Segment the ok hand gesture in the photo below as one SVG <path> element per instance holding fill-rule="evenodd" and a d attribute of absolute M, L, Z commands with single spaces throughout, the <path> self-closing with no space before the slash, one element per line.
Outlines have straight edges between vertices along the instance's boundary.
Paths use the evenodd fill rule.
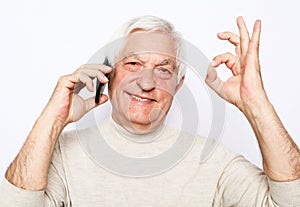
<path fill-rule="evenodd" d="M 263 87 L 260 71 L 259 56 L 259 46 L 261 27 L 261 21 L 257 19 L 254 25 L 252 36 L 250 37 L 244 21 L 242 17 L 237 17 L 237 25 L 239 29 L 239 36 L 231 32 L 226 32 L 218 33 L 218 38 L 222 40 L 227 40 L 235 46 L 235 54 L 229 53 L 229 52 L 216 56 L 209 67 L 206 79 L 206 83 L 219 95 L 227 101 L 235 105 L 243 112 L 249 107 L 258 106 L 257 104 L 263 103 L 268 100 Z M 217 74 L 216 69 L 219 65 L 224 63 L 231 71 L 233 75 L 227 80 L 225 82 L 220 79 Z"/>

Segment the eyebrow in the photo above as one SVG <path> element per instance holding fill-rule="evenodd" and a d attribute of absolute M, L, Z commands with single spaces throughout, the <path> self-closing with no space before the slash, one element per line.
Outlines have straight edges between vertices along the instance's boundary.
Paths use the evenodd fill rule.
<path fill-rule="evenodd" d="M 174 69 L 177 67 L 175 62 L 169 58 L 165 58 L 167 59 L 164 59 L 159 63 L 155 65 L 162 66 L 171 65 L 173 68 Z M 122 60 L 126 60 L 128 58 L 134 58 L 142 62 L 143 62 L 145 61 L 141 60 L 138 54 L 131 54 L 127 56 L 122 59 Z"/>
<path fill-rule="evenodd" d="M 159 64 L 157 64 L 161 66 L 170 65 L 171 65 L 175 70 L 176 66 L 175 62 L 169 59 L 165 59 Z"/>
<path fill-rule="evenodd" d="M 141 60 L 138 56 L 138 54 L 130 54 L 128 55 L 123 58 L 122 59 L 122 60 L 126 60 L 128 58 L 133 58 L 137 59 L 141 61 Z"/>

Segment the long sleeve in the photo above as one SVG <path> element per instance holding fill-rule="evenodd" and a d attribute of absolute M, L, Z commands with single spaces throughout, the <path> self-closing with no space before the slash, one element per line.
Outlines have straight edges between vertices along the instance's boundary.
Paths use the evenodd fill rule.
<path fill-rule="evenodd" d="M 37 191 L 31 191 L 22 189 L 15 186 L 10 183 L 5 178 L 2 182 L 0 186 L 0 206 L 3 207 L 42 207 L 40 206 L 50 207 L 69 206 L 68 192 L 66 187 L 66 183 L 60 150 L 59 144 L 57 144 L 55 148 L 51 164 L 49 169 L 48 184 L 45 190 Z"/>
<path fill-rule="evenodd" d="M 279 206 L 286 207 L 293 207 L 300 206 L 300 179 L 288 182 L 276 182 L 271 180 L 259 169 L 241 156 L 238 156 L 228 164 L 218 183 L 214 206 L 254 206 L 275 207 Z"/>
<path fill-rule="evenodd" d="M 1 182 L 0 189 L 0 206 L 3 207 L 37 207 L 44 206 L 44 191 L 30 191 L 19 188 L 15 186 L 10 183 L 5 179 Z"/>

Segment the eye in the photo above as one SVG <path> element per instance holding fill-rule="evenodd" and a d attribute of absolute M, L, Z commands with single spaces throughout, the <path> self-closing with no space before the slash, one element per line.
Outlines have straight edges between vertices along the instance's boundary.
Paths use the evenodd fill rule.
<path fill-rule="evenodd" d="M 141 64 L 135 61 L 130 61 L 125 63 L 125 68 L 128 70 L 132 71 L 136 71 L 140 70 L 141 66 L 142 68 Z"/>
<path fill-rule="evenodd" d="M 158 72 L 164 74 L 172 74 L 172 73 L 169 69 L 165 68 L 158 68 Z"/>
<path fill-rule="evenodd" d="M 139 63 L 135 62 L 129 62 L 128 64 L 132 66 L 135 66 Z"/>
<path fill-rule="evenodd" d="M 162 79 L 167 79 L 171 78 L 171 77 L 173 73 L 172 71 L 167 68 L 155 68 L 155 71 L 154 69 L 156 76 L 157 76 Z"/>

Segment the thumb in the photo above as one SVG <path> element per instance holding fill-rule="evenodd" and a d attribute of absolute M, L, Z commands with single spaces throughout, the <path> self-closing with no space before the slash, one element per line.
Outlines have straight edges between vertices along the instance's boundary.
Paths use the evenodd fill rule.
<path fill-rule="evenodd" d="M 96 103 L 95 101 L 95 97 L 91 97 L 85 100 L 86 109 L 86 113 L 87 112 L 96 107 L 108 101 L 108 96 L 104 94 L 102 94 L 100 98 L 99 103 Z"/>
<path fill-rule="evenodd" d="M 223 88 L 223 82 L 218 76 L 215 67 L 214 67 L 210 64 L 208 68 L 207 75 L 205 81 L 208 86 L 217 93 L 220 97 L 225 98 L 225 96 Z"/>

